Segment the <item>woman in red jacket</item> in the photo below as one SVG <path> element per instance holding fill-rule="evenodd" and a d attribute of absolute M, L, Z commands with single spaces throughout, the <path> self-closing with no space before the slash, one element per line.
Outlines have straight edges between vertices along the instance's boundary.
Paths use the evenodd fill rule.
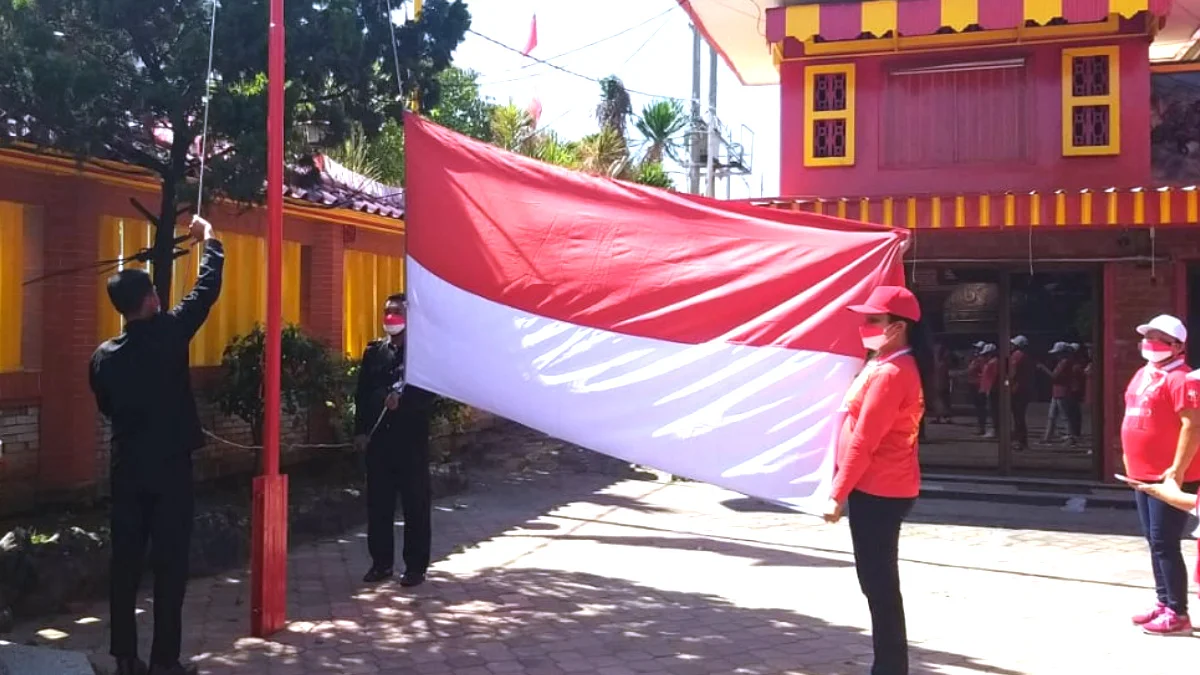
<path fill-rule="evenodd" d="M 898 570 L 898 544 L 902 523 L 913 508 L 921 486 L 917 447 L 919 427 L 925 408 L 922 377 L 933 356 L 919 324 L 921 313 L 917 299 L 904 287 L 878 287 L 864 305 L 849 308 L 865 317 L 861 332 L 864 348 L 872 355 L 846 395 L 843 411 L 845 416 L 838 442 L 836 469 L 831 499 L 823 516 L 829 522 L 836 522 L 847 506 L 858 578 L 871 615 L 874 662 L 871 675 L 905 675 L 909 672 L 906 624 Z"/>

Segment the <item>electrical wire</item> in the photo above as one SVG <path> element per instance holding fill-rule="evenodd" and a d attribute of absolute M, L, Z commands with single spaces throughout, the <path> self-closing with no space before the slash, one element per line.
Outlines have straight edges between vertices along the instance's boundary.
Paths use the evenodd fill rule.
<path fill-rule="evenodd" d="M 524 53 L 519 49 L 510 46 L 500 41 L 483 34 L 473 29 L 468 29 L 469 32 L 497 46 L 572 76 L 595 83 L 601 83 L 603 79 L 582 74 L 559 65 Z M 686 104 L 697 103 L 707 110 L 710 106 L 706 102 L 698 98 L 687 98 L 657 94 L 625 87 L 626 91 L 631 94 L 635 94 L 652 98 L 671 100 Z"/>
<path fill-rule="evenodd" d="M 641 45 L 631 53 L 621 65 L 621 67 L 628 65 L 630 61 L 640 53 L 670 22 L 669 17 L 668 20 L 659 25 Z"/>
<path fill-rule="evenodd" d="M 619 32 L 597 40 L 587 44 L 547 58 L 546 61 L 554 61 L 590 48 L 619 37 L 648 24 L 653 21 L 669 14 L 677 8 L 674 4 L 666 10 L 632 26 L 626 28 Z M 525 70 L 539 64 L 535 63 L 529 63 L 518 67 L 502 71 L 498 75 Z M 513 79 L 482 83 L 489 85 L 521 80 L 526 78 L 513 78 Z"/>

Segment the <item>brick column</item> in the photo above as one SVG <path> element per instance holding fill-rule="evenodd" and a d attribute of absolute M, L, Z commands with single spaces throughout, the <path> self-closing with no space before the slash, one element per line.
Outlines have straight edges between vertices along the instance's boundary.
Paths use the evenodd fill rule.
<path fill-rule="evenodd" d="M 1123 262 L 1106 264 L 1104 268 L 1103 355 L 1103 404 L 1100 408 L 1104 417 L 1105 450 L 1102 480 L 1113 483 L 1112 475 L 1123 470 L 1120 429 L 1124 408 L 1124 391 L 1136 371 L 1143 365 L 1138 346 L 1140 338 L 1135 331 L 1136 327 L 1159 314 L 1172 313 L 1176 310 L 1174 295 L 1176 266 L 1161 264 L 1156 267 L 1157 280 L 1152 281 L 1149 266 Z"/>
<path fill-rule="evenodd" d="M 344 237 L 345 227 L 326 223 L 317 224 L 312 246 L 308 256 L 307 275 L 307 293 L 304 301 L 307 307 L 306 318 L 306 329 L 340 353 L 343 349 L 343 332 L 344 282 L 343 271 Z"/>
<path fill-rule="evenodd" d="M 38 483 L 41 491 L 52 497 L 92 486 L 96 474 L 97 413 L 88 382 L 88 365 L 96 344 L 97 320 L 96 306 L 98 275 L 90 271 L 56 277 L 45 282 L 44 293 L 43 335 L 45 347 L 43 366 Z M 46 205 L 44 215 L 45 266 L 48 272 L 84 266 L 97 261 L 99 214 L 94 210 L 96 184 L 77 178 L 63 178 L 59 180 L 58 200 Z"/>

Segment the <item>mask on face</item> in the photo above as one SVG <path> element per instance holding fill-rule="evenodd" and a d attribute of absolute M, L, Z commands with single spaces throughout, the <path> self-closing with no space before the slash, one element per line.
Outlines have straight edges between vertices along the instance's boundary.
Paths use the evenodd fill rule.
<path fill-rule="evenodd" d="M 383 331 L 391 336 L 396 336 L 405 330 L 406 324 L 406 320 L 404 316 L 395 314 L 389 314 L 384 316 Z"/>
<path fill-rule="evenodd" d="M 1160 363 L 1169 359 L 1174 355 L 1172 348 L 1164 342 L 1153 340 L 1143 340 L 1141 344 L 1141 353 L 1144 359 L 1148 362 L 1154 364 Z"/>
<path fill-rule="evenodd" d="M 865 325 L 859 328 L 863 346 L 870 351 L 878 351 L 887 344 L 888 338 L 885 327 L 876 325 Z"/>

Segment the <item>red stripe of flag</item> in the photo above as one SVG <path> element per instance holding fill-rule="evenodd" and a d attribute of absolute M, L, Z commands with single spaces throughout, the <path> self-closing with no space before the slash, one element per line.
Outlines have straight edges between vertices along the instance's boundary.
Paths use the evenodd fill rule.
<path fill-rule="evenodd" d="M 978 0 L 978 11 L 979 24 L 981 28 L 989 30 L 1011 29 L 1021 26 L 1024 22 L 1023 3 L 1012 0 Z"/>
<path fill-rule="evenodd" d="M 456 134 L 412 115 L 405 116 L 409 156 L 420 157 L 424 170 L 409 173 L 409 256 L 439 279 L 473 295 L 522 312 L 575 325 L 684 344 L 712 341 L 858 354 L 856 319 L 845 307 L 865 299 L 875 285 L 903 283 L 902 248 L 908 232 L 827 217 L 710 200 L 586 175 L 518 156 Z"/>

